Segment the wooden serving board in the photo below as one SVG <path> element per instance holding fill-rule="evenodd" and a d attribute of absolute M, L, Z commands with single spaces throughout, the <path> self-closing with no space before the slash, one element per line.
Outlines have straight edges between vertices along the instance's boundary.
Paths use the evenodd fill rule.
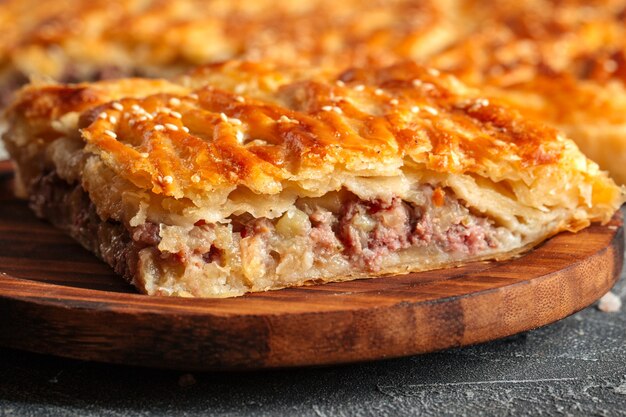
<path fill-rule="evenodd" d="M 144 296 L 136 293 L 104 264 L 50 225 L 35 218 L 25 204 L 12 196 L 10 166 L 0 162 L 0 345 L 73 358 L 144 366 L 190 370 L 245 369 L 343 363 L 409 355 L 484 342 L 542 326 L 563 318 L 591 304 L 611 288 L 619 276 L 623 260 L 623 232 L 621 215 L 617 214 L 608 226 L 594 225 L 577 234 L 562 233 L 524 256 L 507 262 L 475 263 L 452 269 L 283 290 L 228 299 L 188 299 Z"/>

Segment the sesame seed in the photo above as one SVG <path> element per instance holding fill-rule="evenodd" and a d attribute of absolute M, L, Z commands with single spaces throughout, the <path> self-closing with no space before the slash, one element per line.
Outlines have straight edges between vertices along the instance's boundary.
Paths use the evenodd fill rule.
<path fill-rule="evenodd" d="M 171 184 L 173 181 L 173 180 L 172 176 L 166 175 L 168 176 L 163 177 L 163 182 L 167 184 Z"/>
<path fill-rule="evenodd" d="M 327 105 L 326 106 L 322 106 L 321 109 L 323 111 L 330 112 L 328 111 L 333 111 L 339 114 L 342 114 L 343 112 L 341 108 L 337 106 L 333 106 Z"/>
<path fill-rule="evenodd" d="M 374 90 L 374 94 L 378 96 L 382 95 L 384 92 L 381 88 L 377 88 Z"/>
<path fill-rule="evenodd" d="M 123 105 L 117 102 L 113 102 L 115 103 L 112 103 L 112 107 L 117 110 L 119 111 L 123 111 L 124 109 Z"/>
<path fill-rule="evenodd" d="M 236 133 L 236 138 L 237 142 L 242 143 L 244 139 L 244 134 L 243 132 L 238 130 Z"/>
<path fill-rule="evenodd" d="M 337 86 L 341 87 L 345 87 L 345 83 L 341 80 L 337 80 L 336 83 Z"/>
<path fill-rule="evenodd" d="M 103 112 L 99 114 L 98 117 L 98 118 L 103 119 L 107 119 L 108 116 L 107 113 Z"/>
<path fill-rule="evenodd" d="M 411 112 L 416 113 L 418 113 L 420 110 L 421 109 L 417 106 L 412 106 L 411 108 Z"/>
<path fill-rule="evenodd" d="M 154 126 L 154 130 L 157 131 L 162 131 L 166 128 L 163 125 L 159 124 L 158 124 Z"/>
<path fill-rule="evenodd" d="M 171 110 L 170 115 L 175 118 L 180 119 L 182 118 L 182 114 L 176 111 L 172 111 Z"/>
<path fill-rule="evenodd" d="M 137 120 L 141 122 L 146 121 L 148 119 L 145 115 L 140 117 Z"/>
<path fill-rule="evenodd" d="M 239 126 L 243 124 L 241 120 L 236 118 L 229 118 L 226 114 L 222 112 L 219 117 L 223 121 L 230 124 Z"/>
<path fill-rule="evenodd" d="M 134 112 L 139 112 L 143 110 L 138 104 L 135 104 L 131 105 L 131 110 L 136 111 Z"/>
<path fill-rule="evenodd" d="M 436 76 L 435 77 L 440 75 L 440 71 L 434 68 L 430 68 L 426 71 L 432 76 Z"/>
<path fill-rule="evenodd" d="M 143 158 L 147 158 L 149 157 L 149 153 L 143 152 L 145 153 L 140 153 L 140 156 Z"/>
<path fill-rule="evenodd" d="M 432 107 L 428 106 L 424 106 L 423 109 L 432 115 L 438 115 L 438 110 Z"/>
<path fill-rule="evenodd" d="M 189 133 L 189 128 L 188 128 L 185 126 L 184 125 L 181 129 L 186 133 Z"/>
<path fill-rule="evenodd" d="M 114 132 L 110 130 L 104 130 L 104 134 L 105 134 L 109 136 L 114 139 L 118 138 L 117 137 L 117 134 Z"/>
<path fill-rule="evenodd" d="M 463 109 L 469 107 L 471 104 L 471 100 L 465 99 L 462 100 L 457 102 L 456 101 L 455 106 L 456 108 Z"/>
<path fill-rule="evenodd" d="M 235 100 L 240 103 L 244 103 L 245 102 L 245 98 L 241 96 L 237 96 L 236 98 L 235 96 Z"/>
<path fill-rule="evenodd" d="M 199 98 L 198 94 L 192 93 L 188 95 L 188 97 L 194 100 L 198 100 Z"/>
<path fill-rule="evenodd" d="M 414 79 L 412 82 L 412 85 L 415 87 L 420 87 L 423 83 L 422 81 L 418 79 Z"/>
<path fill-rule="evenodd" d="M 490 103 L 488 99 L 483 98 L 479 98 L 474 101 L 474 103 L 467 109 L 470 111 L 476 111 L 480 109 L 481 107 L 485 107 L 489 106 Z"/>
<path fill-rule="evenodd" d="M 283 115 L 279 118 L 278 122 L 283 123 L 299 123 L 299 121 L 295 119 L 292 119 L 285 115 Z"/>
<path fill-rule="evenodd" d="M 237 84 L 234 89 L 235 93 L 240 94 L 244 92 L 247 88 L 245 84 Z"/>
<path fill-rule="evenodd" d="M 399 102 L 398 100 L 394 98 L 395 99 L 391 99 L 389 102 L 391 105 L 396 106 L 400 103 Z"/>
<path fill-rule="evenodd" d="M 115 124 L 117 123 L 117 118 L 114 116 L 109 116 L 109 119 L 110 123 Z"/>
<path fill-rule="evenodd" d="M 360 92 L 365 90 L 365 86 L 361 84 L 357 85 L 354 88 L 355 91 L 359 91 Z"/>
<path fill-rule="evenodd" d="M 165 123 L 164 125 L 166 129 L 170 130 L 171 131 L 178 131 L 179 129 L 177 125 L 169 123 Z"/>
<path fill-rule="evenodd" d="M 459 155 L 455 152 L 454 151 L 450 151 L 450 156 L 452 160 L 455 165 L 458 165 L 460 161 L 459 159 Z"/>
<path fill-rule="evenodd" d="M 248 146 L 263 146 L 267 145 L 267 142 L 263 140 L 259 139 L 256 139 L 251 141 L 246 144 Z"/>
<path fill-rule="evenodd" d="M 176 98 L 177 97 L 172 97 L 171 99 L 170 97 L 169 104 L 172 106 L 179 106 L 181 103 L 180 99 Z"/>
<path fill-rule="evenodd" d="M 196 183 L 200 182 L 200 178 L 201 179 L 199 175 L 198 174 L 194 174 L 191 178 L 191 181 L 195 183 Z"/>

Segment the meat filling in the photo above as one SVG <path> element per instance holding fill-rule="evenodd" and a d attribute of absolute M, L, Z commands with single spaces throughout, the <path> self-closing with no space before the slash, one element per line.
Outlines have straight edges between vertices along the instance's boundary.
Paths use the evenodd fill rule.
<path fill-rule="evenodd" d="M 429 186 L 424 186 L 423 193 L 428 202 L 423 205 L 410 204 L 398 198 L 385 202 L 380 200 L 364 201 L 354 198 L 344 205 L 338 215 L 317 209 L 313 216 L 320 221 L 314 223 L 311 236 L 315 246 L 326 247 L 331 239 L 331 231 L 344 247 L 344 252 L 354 265 L 373 271 L 379 270 L 386 255 L 414 246 L 425 246 L 434 244 L 446 252 L 456 252 L 473 256 L 489 248 L 495 248 L 499 245 L 496 236 L 497 230 L 488 220 L 473 215 L 456 200 L 449 198 L 439 207 L 433 203 L 433 191 L 442 191 Z"/>
<path fill-rule="evenodd" d="M 158 226 L 155 236 L 153 228 L 146 224 L 131 233 L 120 223 L 111 221 L 102 221 L 96 212 L 95 207 L 80 185 L 71 185 L 59 178 L 54 171 L 41 176 L 34 183 L 31 190 L 30 206 L 39 217 L 45 218 L 80 242 L 86 248 L 95 253 L 112 267 L 116 273 L 125 277 L 130 280 L 136 271 L 138 251 L 158 240 Z"/>
<path fill-rule="evenodd" d="M 62 228 L 112 266 L 117 273 L 130 279 L 135 275 L 140 251 L 148 249 L 164 262 L 184 266 L 196 263 L 212 264 L 246 276 L 289 274 L 290 266 L 307 264 L 309 268 L 338 256 L 355 271 L 377 271 L 384 267 L 385 260 L 391 255 L 413 247 L 433 248 L 438 251 L 455 254 L 460 258 L 467 258 L 498 247 L 502 239 L 502 231 L 485 218 L 474 215 L 459 201 L 441 189 L 430 185 L 422 185 L 419 191 L 420 203 L 411 203 L 398 199 L 365 201 L 344 190 L 341 194 L 341 203 L 333 209 L 311 200 L 299 201 L 294 209 L 278 219 L 254 218 L 250 215 L 232 216 L 230 224 L 210 224 L 200 221 L 185 232 L 184 243 L 176 247 L 167 245 L 168 230 L 178 227 L 148 222 L 136 227 L 127 227 L 118 222 L 103 220 L 97 215 L 94 205 L 80 185 L 70 185 L 51 172 L 40 177 L 33 186 L 30 203 L 36 213 Z M 175 241 L 179 242 L 181 233 L 177 232 Z"/>

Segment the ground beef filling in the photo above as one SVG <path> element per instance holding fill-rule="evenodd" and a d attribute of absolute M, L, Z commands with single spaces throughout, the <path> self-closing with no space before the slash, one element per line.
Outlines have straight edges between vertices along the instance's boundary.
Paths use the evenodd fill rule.
<path fill-rule="evenodd" d="M 498 246 L 497 228 L 486 219 L 473 215 L 454 197 L 441 197 L 441 189 L 427 185 L 422 188 L 425 203 L 418 205 L 405 202 L 400 199 L 364 201 L 349 193 L 337 212 L 309 204 L 299 206 L 299 221 L 306 224 L 306 236 L 316 259 L 322 261 L 338 254 L 346 258 L 356 270 L 379 271 L 387 255 L 415 246 L 435 246 L 444 252 L 473 255 Z M 30 204 L 35 213 L 63 229 L 106 262 L 119 274 L 131 279 L 136 273 L 139 251 L 146 248 L 154 251 L 162 259 L 168 262 L 187 263 L 193 256 L 205 262 L 224 266 L 224 251 L 219 242 L 177 253 L 160 252 L 158 248 L 161 238 L 161 225 L 149 222 L 129 229 L 119 222 L 102 220 L 98 215 L 93 204 L 81 186 L 66 183 L 54 171 L 39 177 L 32 187 Z M 277 225 L 281 220 L 258 219 L 245 215 L 231 218 L 231 232 L 242 245 L 247 238 L 256 238 L 266 243 L 260 246 L 265 253 L 259 255 L 267 258 L 268 264 L 277 265 L 280 261 L 270 242 L 285 238 Z M 196 236 L 214 236 L 214 225 L 202 222 L 197 223 L 189 234 Z"/>
<path fill-rule="evenodd" d="M 330 247 L 334 237 L 343 245 L 345 253 L 357 267 L 374 271 L 379 270 L 385 255 L 414 246 L 436 245 L 444 251 L 475 255 L 489 248 L 495 248 L 499 245 L 495 235 L 495 227 L 485 219 L 474 216 L 456 200 L 449 199 L 438 207 L 432 203 L 433 187 L 427 186 L 427 194 L 431 195 L 429 203 L 422 206 L 409 204 L 398 198 L 385 202 L 380 200 L 364 201 L 354 198 L 347 203 L 338 214 L 316 210 L 311 217 L 313 226 L 310 235 L 320 248 Z M 433 216 L 433 211 L 446 212 L 446 216 Z"/>

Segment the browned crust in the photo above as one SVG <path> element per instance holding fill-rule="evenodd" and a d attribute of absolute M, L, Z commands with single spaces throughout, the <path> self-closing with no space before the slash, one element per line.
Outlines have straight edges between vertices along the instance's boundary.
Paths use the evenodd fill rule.
<path fill-rule="evenodd" d="M 386 165 L 402 164 L 407 159 L 432 171 L 506 176 L 541 166 L 560 166 L 566 142 L 557 138 L 556 130 L 525 120 L 514 111 L 461 86 L 456 80 L 413 64 L 403 64 L 376 70 L 352 70 L 337 74 L 309 74 L 287 68 L 268 68 L 233 63 L 208 68 L 184 79 L 192 88 L 156 81 L 136 81 L 137 89 L 128 88 L 134 81 L 105 82 L 79 85 L 34 86 L 23 90 L 7 114 L 13 126 L 25 124 L 31 136 L 53 141 L 58 135 L 51 123 L 70 111 L 81 114 L 82 134 L 90 151 L 100 155 L 123 177 L 154 192 L 181 197 L 198 188 L 218 188 L 227 184 L 244 185 L 257 193 L 280 189 L 280 182 L 322 167 L 329 171 L 354 163 L 369 162 L 376 171 L 387 172 Z M 239 86 L 254 85 L 259 75 L 284 80 L 267 89 L 248 92 L 244 98 L 234 92 Z M 239 130 L 250 137 L 241 143 L 236 139 Z M 143 110 L 156 115 L 146 121 Z M 194 175 L 200 175 L 200 181 L 191 181 Z M 235 70 L 239 76 L 234 81 L 231 75 Z M 207 82 L 224 87 L 203 86 Z M 264 140 L 258 146 L 252 138 Z M 107 117 L 98 118 L 101 111 Z"/>

